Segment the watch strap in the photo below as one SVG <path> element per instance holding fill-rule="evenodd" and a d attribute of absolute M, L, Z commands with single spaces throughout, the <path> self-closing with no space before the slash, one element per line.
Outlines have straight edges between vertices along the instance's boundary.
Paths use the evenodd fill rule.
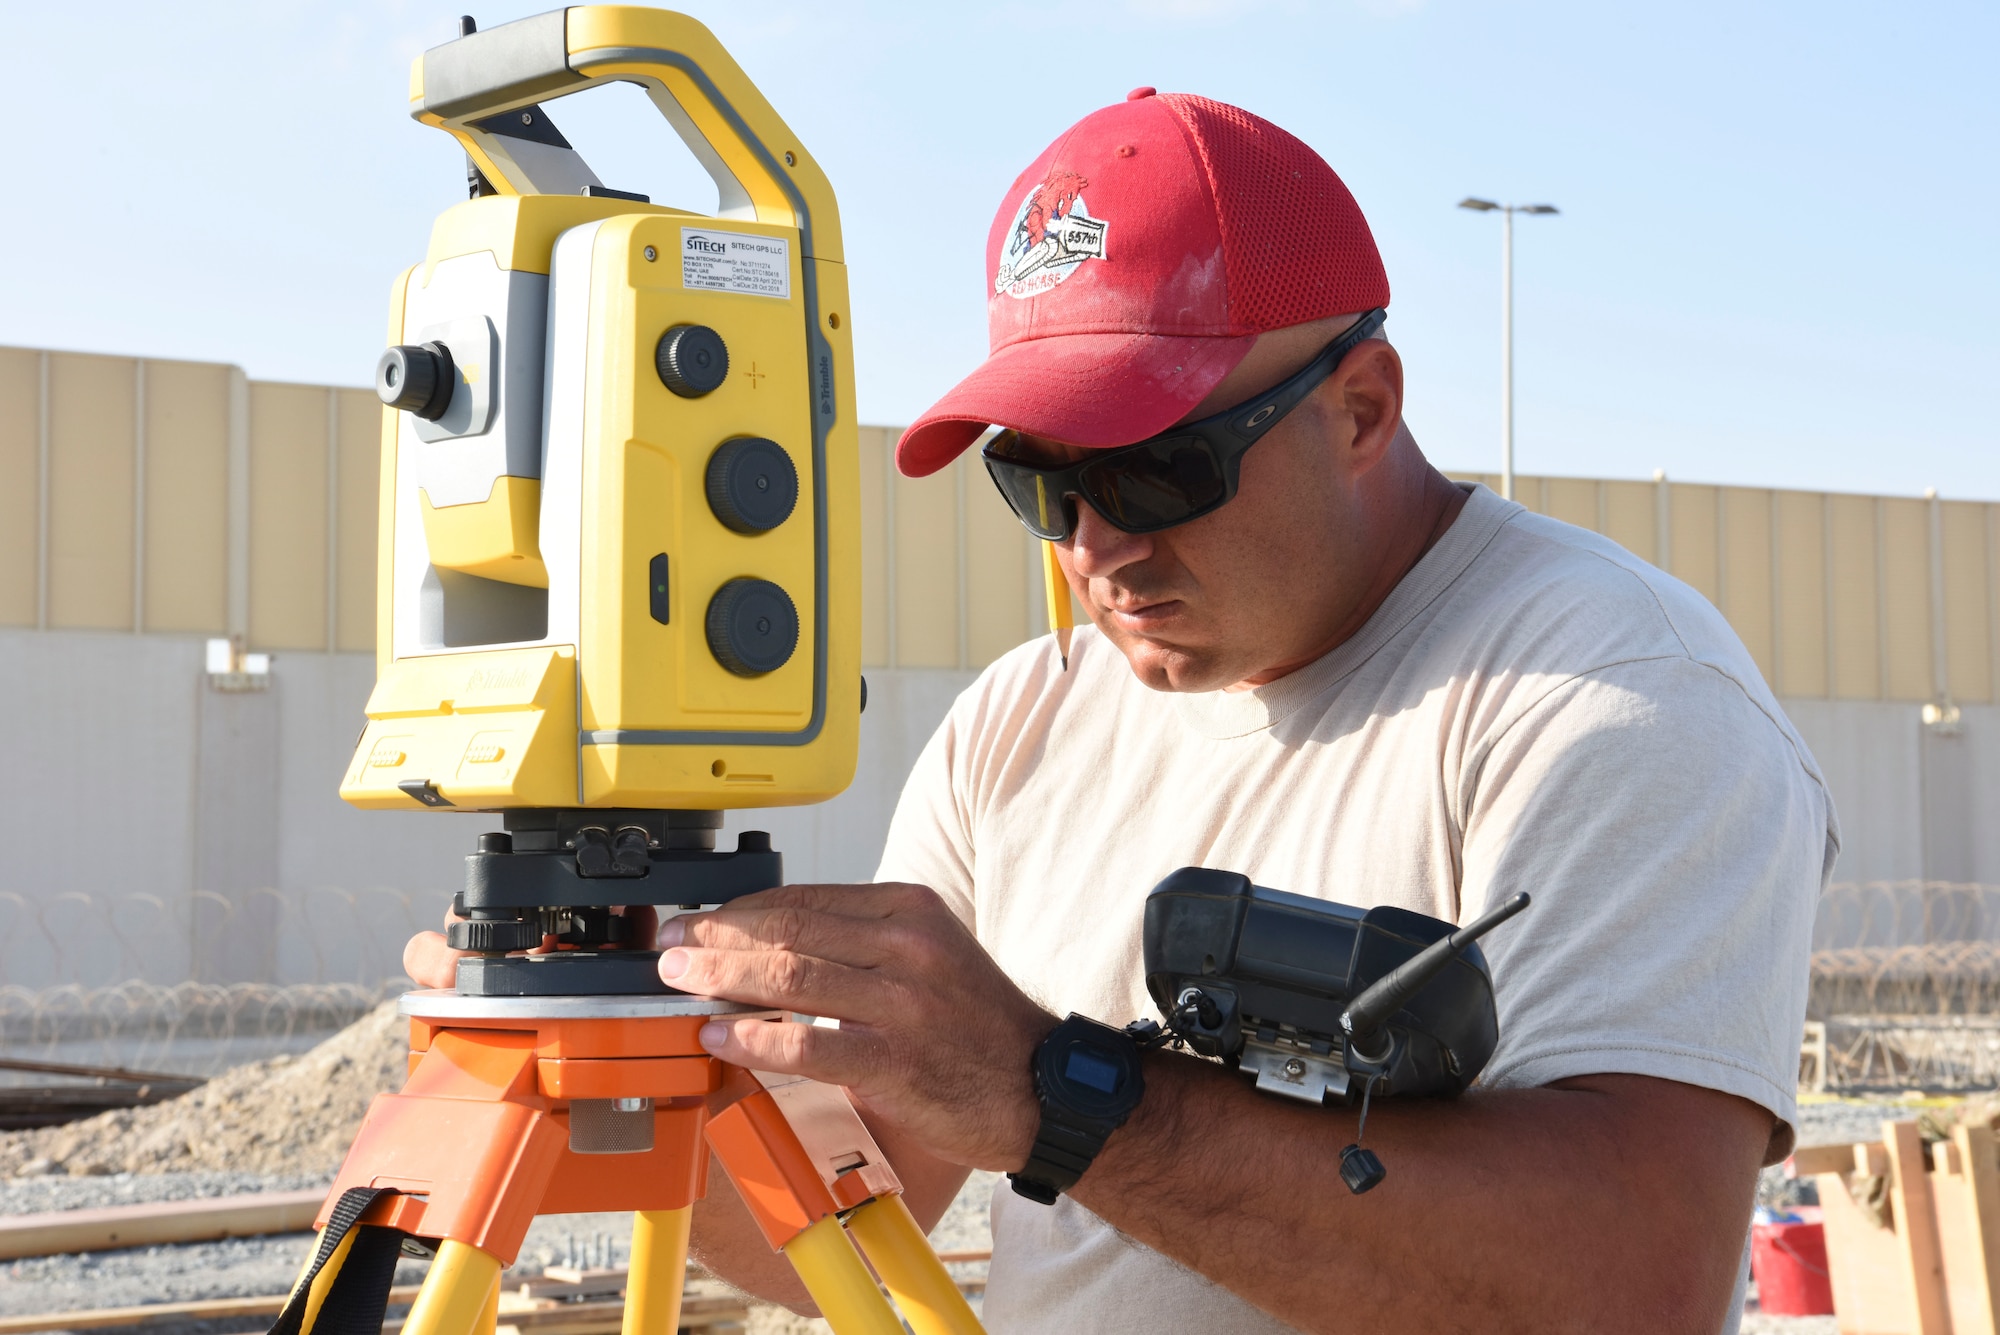
<path fill-rule="evenodd" d="M 1015 1192 L 1045 1205 L 1052 1205 L 1057 1197 L 1075 1185 L 1108 1139 L 1111 1130 L 1091 1131 L 1057 1122 L 1049 1116 L 1046 1107 L 1027 1163 L 1020 1172 L 1007 1174 Z"/>
<path fill-rule="evenodd" d="M 1058 1106 L 1045 1087 L 1039 1059 L 1033 1067 L 1035 1093 L 1041 1107 L 1041 1116 L 1029 1158 L 1022 1170 L 1007 1175 L 1015 1193 L 1044 1205 L 1053 1205 L 1057 1197 L 1075 1185 L 1114 1132 L 1124 1125 L 1130 1109 L 1117 1117 L 1082 1120 Z M 1079 1021 L 1116 1034 L 1133 1044 L 1135 1054 L 1149 1049 L 1151 1033 L 1135 1025 L 1113 1031 L 1085 1017 L 1072 1014 L 1064 1025 Z M 1058 1026 L 1051 1039 L 1064 1027 Z"/>

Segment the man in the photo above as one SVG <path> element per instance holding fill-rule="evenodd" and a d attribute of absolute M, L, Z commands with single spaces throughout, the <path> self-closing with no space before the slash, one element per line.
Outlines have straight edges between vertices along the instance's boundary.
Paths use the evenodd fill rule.
<path fill-rule="evenodd" d="M 1724 620 L 1700 597 L 1612 544 L 1441 477 L 1404 425 L 1402 364 L 1378 331 L 1389 288 L 1365 220 L 1332 170 L 1279 128 L 1221 103 L 1144 89 L 1069 130 L 1017 180 L 988 239 L 991 358 L 901 438 L 898 463 L 915 475 L 939 469 L 996 423 L 988 465 L 1024 523 L 1049 538 L 1090 618 L 1064 664 L 1046 640 L 1008 653 L 960 698 L 911 774 L 875 886 L 783 888 L 662 927 L 662 975 L 677 988 L 838 1019 L 837 1027 L 718 1021 L 702 1041 L 730 1062 L 844 1084 L 900 1173 L 919 1219 L 934 1222 L 973 1167 L 1019 1174 L 1022 1190 L 997 1192 L 986 1320 L 993 1331 L 1733 1330 L 1755 1173 L 1788 1153 L 1810 919 L 1838 842 L 1817 768 Z M 1071 1011 L 1115 1027 L 1148 1014 L 1139 931 L 1147 890 L 1183 864 L 1225 868 L 1293 893 L 1467 920 L 1521 889 L 1535 906 L 1489 939 L 1502 1038 L 1479 1086 L 1458 1101 L 1377 1102 L 1366 1131 L 1390 1176 L 1361 1197 L 1342 1186 L 1338 1148 L 1356 1138 L 1356 1113 L 1269 1097 L 1221 1066 L 1167 1050 L 1144 1056 L 1144 1093 L 1123 1126 L 1056 1164 L 1033 1058 Z M 800 1303 L 804 1295 L 717 1176 L 696 1223 L 698 1256 L 750 1290 Z M 449 980 L 435 936 L 412 948 L 413 974 Z"/>

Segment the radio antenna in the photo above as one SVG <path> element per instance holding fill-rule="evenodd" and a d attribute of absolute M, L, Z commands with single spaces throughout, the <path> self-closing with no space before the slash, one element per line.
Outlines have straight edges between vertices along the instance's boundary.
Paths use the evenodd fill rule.
<path fill-rule="evenodd" d="M 1470 944 L 1529 906 L 1530 896 L 1522 891 L 1467 925 L 1428 946 L 1354 997 L 1338 1020 L 1356 1056 L 1371 1061 L 1369 1042 L 1374 1039 L 1385 1022 Z"/>

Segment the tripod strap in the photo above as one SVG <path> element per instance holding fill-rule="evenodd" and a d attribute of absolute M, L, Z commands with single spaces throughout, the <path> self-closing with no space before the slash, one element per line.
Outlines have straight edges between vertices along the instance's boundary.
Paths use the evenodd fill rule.
<path fill-rule="evenodd" d="M 331 1213 L 312 1262 L 268 1335 L 379 1335 L 405 1233 L 385 1227 L 362 1226 L 330 1286 L 309 1333 L 302 1330 L 312 1284 L 357 1221 L 379 1198 L 393 1193 L 393 1189 L 351 1188 L 342 1194 Z"/>

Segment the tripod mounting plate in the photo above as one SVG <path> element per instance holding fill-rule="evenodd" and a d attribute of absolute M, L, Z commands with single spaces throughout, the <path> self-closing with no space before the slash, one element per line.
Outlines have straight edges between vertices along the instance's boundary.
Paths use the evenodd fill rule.
<path fill-rule="evenodd" d="M 739 1003 L 684 994 L 657 995 L 547 996 L 469 996 L 445 989 L 421 989 L 404 994 L 399 1003 L 399 1014 L 407 1018 L 431 1020 L 517 1019 L 579 1019 L 660 1018 L 714 1015 L 751 1015 L 776 1013 L 762 1008 Z"/>

